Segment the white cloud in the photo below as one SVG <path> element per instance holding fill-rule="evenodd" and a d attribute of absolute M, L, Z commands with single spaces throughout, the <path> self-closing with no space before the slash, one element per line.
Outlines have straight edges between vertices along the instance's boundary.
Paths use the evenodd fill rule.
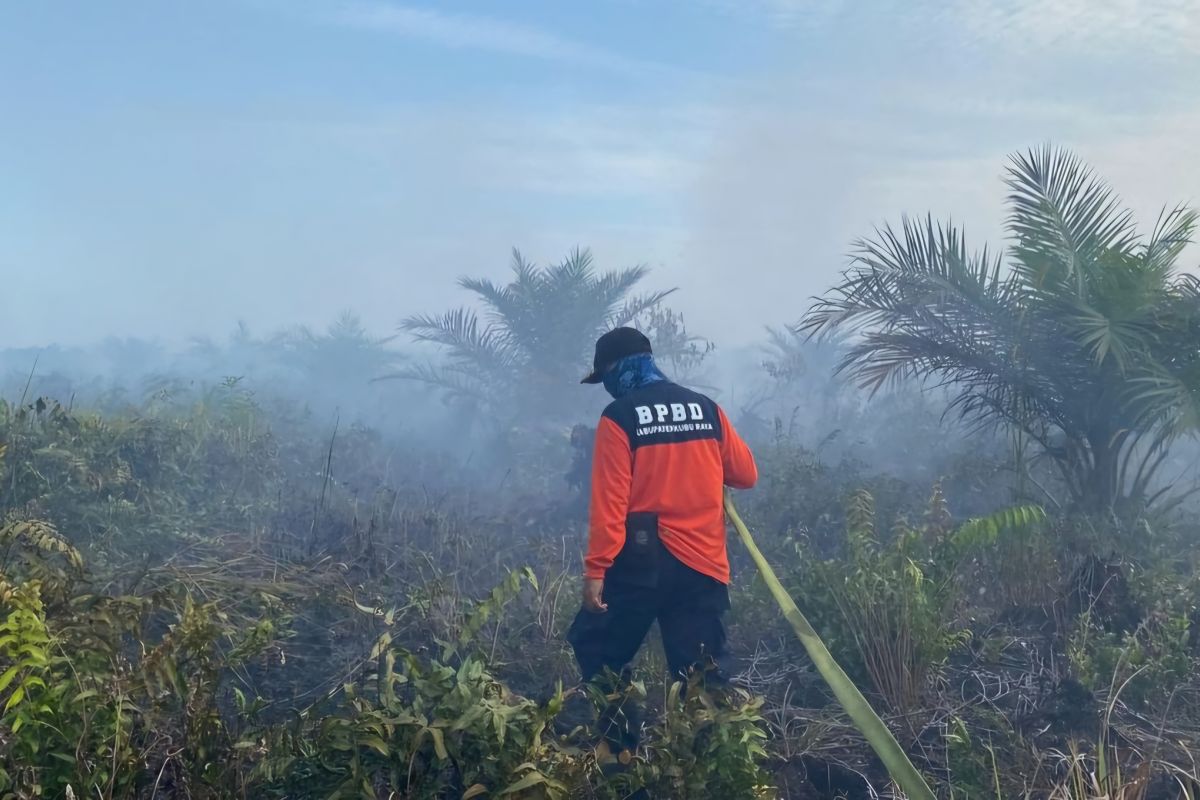
<path fill-rule="evenodd" d="M 821 24 L 834 19 L 846 6 L 845 0 L 759 0 L 760 7 L 772 23 L 778 26 L 791 26 Z"/>
<path fill-rule="evenodd" d="M 488 16 L 446 12 L 373 0 L 357 0 L 345 4 L 333 19 L 337 24 L 382 33 L 422 40 L 450 48 L 479 50 L 590 67 L 620 73 L 633 73 L 650 68 L 660 67 L 536 27 Z"/>
<path fill-rule="evenodd" d="M 713 111 L 697 108 L 663 108 L 659 109 L 594 106 L 557 113 L 545 113 L 514 120 L 485 134 L 480 155 L 490 169 L 481 177 L 488 182 L 510 182 L 525 189 L 553 194 L 658 196 L 683 190 L 694 178 L 710 144 L 713 128 Z"/>
<path fill-rule="evenodd" d="M 1147 55 L 1196 54 L 1196 41 L 1200 33 L 1200 4 L 1192 0 L 1035 0 L 965 0 L 958 7 L 958 14 L 970 33 L 984 40 L 993 40 L 1019 51 L 1035 48 L 1087 49 L 1095 53 L 1106 51 L 1138 51 Z"/>
<path fill-rule="evenodd" d="M 347 120 L 279 119 L 253 128 L 253 135 L 299 142 L 294 148 L 301 151 L 315 140 L 327 157 L 368 164 L 405 182 L 426 181 L 441 195 L 482 190 L 595 199 L 643 197 L 653 201 L 684 190 L 694 179 L 711 145 L 717 110 L 699 106 L 647 107 L 599 104 L 550 109 L 470 108 L 440 108 L 434 113 L 417 105 Z"/>
<path fill-rule="evenodd" d="M 1045 51 L 1106 53 L 1139 53 L 1144 56 L 1195 55 L 1200 34 L 1200 4 L 1194 0 L 907 0 L 863 0 L 853 3 L 842 0 L 705 0 L 708 6 L 724 13 L 763 20 L 772 27 L 787 31 L 823 31 L 843 34 L 848 26 L 875 28 L 890 36 L 926 35 L 933 28 L 944 32 L 939 45 L 948 47 L 956 43 L 991 43 L 1011 52 Z"/>

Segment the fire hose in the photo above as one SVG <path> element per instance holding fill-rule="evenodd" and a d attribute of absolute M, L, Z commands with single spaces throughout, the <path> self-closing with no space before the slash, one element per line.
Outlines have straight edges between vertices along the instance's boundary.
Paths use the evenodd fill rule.
<path fill-rule="evenodd" d="M 816 668 L 844 710 L 880 759 L 894 781 L 910 800 L 937 800 L 935 795 L 888 728 L 856 686 L 836 662 L 821 639 L 780 582 L 773 569 L 755 543 L 751 534 L 735 508 L 731 495 L 726 491 L 725 510 L 756 565 L 770 592 L 803 645 Z"/>

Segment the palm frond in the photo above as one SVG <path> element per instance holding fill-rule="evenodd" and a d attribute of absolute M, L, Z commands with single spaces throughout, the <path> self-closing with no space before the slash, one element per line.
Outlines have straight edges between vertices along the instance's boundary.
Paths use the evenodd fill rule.
<path fill-rule="evenodd" d="M 494 313 L 505 314 L 507 305 L 513 301 L 513 292 L 509 287 L 497 285 L 489 279 L 462 277 L 458 282 L 460 287 L 473 292 L 481 297 L 485 303 L 493 308 Z"/>
<path fill-rule="evenodd" d="M 1112 319 L 1088 306 L 1076 305 L 1063 315 L 1063 322 L 1079 345 L 1090 353 L 1097 366 L 1102 366 L 1111 356 L 1120 372 L 1125 372 L 1137 355 L 1142 353 L 1152 333 L 1141 320 Z"/>
<path fill-rule="evenodd" d="M 1071 153 L 1047 147 L 1011 157 L 1005 184 L 1010 188 L 1008 227 L 1016 242 L 1014 250 L 1018 269 L 1031 288 L 1042 290 L 1072 282 L 1077 295 L 1083 296 L 1087 273 L 1101 254 L 1111 251 L 1128 252 L 1135 242 L 1131 211 L 1121 209 L 1116 195 Z"/>
<path fill-rule="evenodd" d="M 1145 491 L 1167 441 L 1200 427 L 1200 278 L 1177 272 L 1177 261 L 1196 230 L 1197 215 L 1181 207 L 1165 212 L 1145 245 L 1136 236 L 1129 212 L 1121 208 L 1115 195 L 1071 154 L 1046 148 L 1014 156 L 1008 171 L 1010 213 L 1008 226 L 1016 241 L 1010 270 L 985 250 L 971 254 L 960 231 L 927 218 L 877 230 L 873 237 L 859 241 L 840 284 L 817 300 L 794 330 L 811 338 L 840 333 L 855 336 L 836 368 L 873 392 L 902 380 L 920 380 L 949 391 L 948 413 L 955 413 L 976 427 L 999 425 L 1023 431 L 1057 467 L 1077 501 L 1108 509 L 1117 497 Z M 1112 467 L 1146 451 L 1145 442 L 1154 441 L 1133 482 Z"/>
<path fill-rule="evenodd" d="M 1020 532 L 1039 524 L 1046 519 L 1046 514 L 1042 506 L 1026 505 L 1006 508 L 985 517 L 970 519 L 953 533 L 951 539 L 955 545 L 963 548 L 974 549 L 994 545 L 1002 534 L 1010 532 Z"/>
<path fill-rule="evenodd" d="M 1192 243 L 1197 224 L 1197 213 L 1180 204 L 1168 212 L 1164 208 L 1145 248 L 1144 259 L 1151 269 L 1162 274 L 1165 279 L 1175 268 L 1179 257 L 1185 248 Z"/>
<path fill-rule="evenodd" d="M 668 297 L 677 291 L 676 287 L 667 290 L 657 291 L 630 298 L 614 311 L 610 311 L 603 323 L 602 327 L 609 329 L 630 324 L 645 313 L 657 307 Z"/>
<path fill-rule="evenodd" d="M 518 249 L 514 247 L 511 254 L 511 263 L 510 267 L 514 274 L 515 279 L 514 286 L 526 286 L 535 284 L 539 273 L 538 269 L 534 263 L 526 260 L 522 255 Z"/>
<path fill-rule="evenodd" d="M 935 224 L 930 217 L 920 222 L 905 218 L 899 232 L 889 226 L 877 230 L 874 238 L 857 240 L 851 265 L 843 274 L 843 282 L 827 295 L 819 299 L 795 328 L 807 337 L 822 337 L 836 330 L 850 331 L 879 326 L 887 327 L 920 319 L 924 325 L 969 324 L 976 320 L 978 307 L 1004 312 L 1001 317 L 1011 311 L 1011 282 L 1002 276 L 1000 260 L 985 249 L 970 256 L 961 233 L 949 225 Z"/>
<path fill-rule="evenodd" d="M 514 356 L 491 325 L 481 325 L 476 314 L 469 309 L 459 308 L 437 315 L 418 315 L 405 319 L 401 324 L 401 329 L 411 333 L 416 340 L 442 345 L 448 349 L 448 356 L 454 360 L 468 361 L 480 368 L 489 370 L 511 366 Z"/>
<path fill-rule="evenodd" d="M 597 280 L 595 288 L 597 296 L 605 307 L 608 316 L 612 317 L 624 303 L 627 308 L 630 302 L 637 302 L 638 298 L 628 299 L 635 286 L 650 273 L 647 267 L 639 265 L 632 267 L 606 273 Z M 674 291 L 673 289 L 646 297 L 657 296 L 659 301 Z M 629 319 L 653 305 L 655 301 L 650 301 L 630 317 Z"/>
<path fill-rule="evenodd" d="M 431 364 L 410 366 L 375 378 L 371 382 L 398 380 L 415 381 L 433 386 L 440 389 L 449 397 L 466 398 L 485 402 L 489 396 L 487 384 L 478 377 L 467 371 L 449 366 L 439 366 Z"/>
<path fill-rule="evenodd" d="M 1172 438 L 1190 432 L 1200 432 L 1200 376 L 1194 368 L 1188 375 L 1175 374 L 1159 366 L 1151 366 L 1142 373 L 1130 379 L 1123 397 L 1125 403 L 1131 410 L 1135 423 L 1144 429 L 1162 429 L 1168 431 Z"/>
<path fill-rule="evenodd" d="M 592 283 L 594 276 L 594 260 L 589 250 L 575 246 L 561 263 L 547 273 L 554 283 L 565 285 L 572 288 Z"/>

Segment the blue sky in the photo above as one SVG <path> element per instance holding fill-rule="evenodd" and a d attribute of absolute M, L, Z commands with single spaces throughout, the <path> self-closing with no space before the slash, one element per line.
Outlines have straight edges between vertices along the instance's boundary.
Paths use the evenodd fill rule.
<path fill-rule="evenodd" d="M 959 0 L 712 0 L 404 3 L 379 0 L 208 0 L 204 3 L 0 1 L 0 342 L 18 345 L 89 341 L 109 335 L 163 337 L 225 333 L 240 318 L 261 332 L 296 323 L 323 324 L 348 307 L 385 332 L 408 313 L 439 310 L 463 299 L 453 282 L 460 274 L 504 276 L 512 246 L 544 263 L 578 244 L 591 247 L 601 266 L 651 265 L 651 284 L 682 287 L 677 302 L 695 329 L 726 345 L 751 340 L 765 324 L 792 322 L 843 266 L 852 239 L 905 212 L 954 216 L 977 242 L 1002 236 L 1003 162 L 1010 152 L 1049 141 L 1071 146 L 1112 182 L 1144 220 L 1166 203 L 1195 200 L 1200 176 L 1200 5 L 1189 0 Z"/>

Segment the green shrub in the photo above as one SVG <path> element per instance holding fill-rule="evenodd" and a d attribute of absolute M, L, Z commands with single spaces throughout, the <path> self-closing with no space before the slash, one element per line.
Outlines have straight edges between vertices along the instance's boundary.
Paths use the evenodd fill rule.
<path fill-rule="evenodd" d="M 333 798 L 372 798 L 398 795 L 408 798 L 470 797 L 507 795 L 516 798 L 556 798 L 566 796 L 563 780 L 582 770 L 582 758 L 556 746 L 546 727 L 564 702 L 561 693 L 543 705 L 517 696 L 493 678 L 478 659 L 468 657 L 457 669 L 435 663 L 424 664 L 412 654 L 391 648 L 390 637 L 383 637 L 374 651 L 376 667 L 359 681 L 343 685 L 344 707 L 328 715 L 306 714 L 297 728 L 269 733 L 264 759 L 256 771 L 255 785 L 274 796 L 295 796 L 296 792 Z"/>
<path fill-rule="evenodd" d="M 704 689 L 702 674 L 695 674 L 688 683 L 676 682 L 670 690 L 661 722 L 651 727 L 647 755 L 637 763 L 633 785 L 646 786 L 651 797 L 668 797 L 689 800 L 718 797 L 733 800 L 750 800 L 772 796 L 772 782 L 764 765 L 769 755 L 765 748 L 767 736 L 765 721 L 761 715 L 762 701 L 736 690 L 713 692 Z"/>

